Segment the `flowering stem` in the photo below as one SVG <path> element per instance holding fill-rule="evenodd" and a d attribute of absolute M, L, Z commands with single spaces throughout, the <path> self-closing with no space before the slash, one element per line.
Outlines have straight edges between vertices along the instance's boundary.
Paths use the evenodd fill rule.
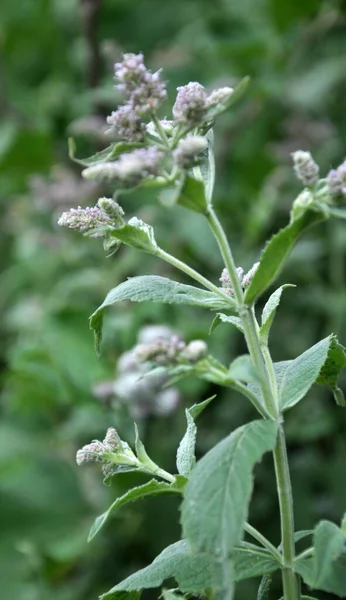
<path fill-rule="evenodd" d="M 182 261 L 171 255 L 162 249 L 160 247 L 154 254 L 166 262 L 167 262 L 178 269 L 182 271 L 198 282 L 204 287 L 217 295 L 227 302 L 230 306 L 230 310 L 233 309 L 234 311 L 234 303 L 230 297 L 221 289 L 216 286 L 192 268 Z"/>
<path fill-rule="evenodd" d="M 160 121 L 155 112 L 153 113 L 152 114 L 152 120 L 155 125 L 157 130 L 166 149 L 170 149 L 170 146 L 169 141 L 165 132 L 160 122 Z"/>
<path fill-rule="evenodd" d="M 284 600 L 300 600 L 300 592 L 297 579 L 293 570 L 294 556 L 295 558 L 293 501 L 285 438 L 282 426 L 282 417 L 279 410 L 278 401 L 277 385 L 271 357 L 267 346 L 261 346 L 258 331 L 258 326 L 253 309 L 244 303 L 244 294 L 237 273 L 232 253 L 224 231 L 211 205 L 206 215 L 207 219 L 218 245 L 229 275 L 242 324 L 247 345 L 254 365 L 259 375 L 262 394 L 266 408 L 272 419 L 278 421 L 279 427 L 277 442 L 273 453 L 280 511 L 282 546 L 282 576 L 284 596 Z"/>

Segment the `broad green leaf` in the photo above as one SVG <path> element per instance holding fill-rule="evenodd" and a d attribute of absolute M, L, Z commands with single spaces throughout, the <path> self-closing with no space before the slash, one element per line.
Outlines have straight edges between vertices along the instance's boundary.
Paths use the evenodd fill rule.
<path fill-rule="evenodd" d="M 322 214 L 308 209 L 301 217 L 292 222 L 273 236 L 267 244 L 262 254 L 259 267 L 255 273 L 250 284 L 245 293 L 245 303 L 251 306 L 255 301 L 271 284 L 275 280 L 283 265 L 286 258 L 301 234 L 308 228 L 319 221 L 325 218 Z"/>
<path fill-rule="evenodd" d="M 269 333 L 273 320 L 275 316 L 276 310 L 280 302 L 283 290 L 289 287 L 296 287 L 291 284 L 286 284 L 279 287 L 270 297 L 265 305 L 263 309 L 262 315 L 260 332 L 260 336 L 262 343 L 267 344 L 268 340 Z"/>
<path fill-rule="evenodd" d="M 166 303 L 185 304 L 203 307 L 216 310 L 227 306 L 227 302 L 218 296 L 209 291 L 173 281 L 169 279 L 158 276 L 137 276 L 129 279 L 111 290 L 104 301 L 96 311 L 90 316 L 90 326 L 94 331 L 97 350 L 99 350 L 102 332 L 103 314 L 105 308 L 119 302 L 127 300 L 134 302 L 150 301 Z"/>
<path fill-rule="evenodd" d="M 227 323 L 235 326 L 239 331 L 243 333 L 243 328 L 241 320 L 239 317 L 226 315 L 222 313 L 217 313 L 211 325 L 209 332 L 210 335 L 220 323 Z"/>
<path fill-rule="evenodd" d="M 251 359 L 249 355 L 241 355 L 236 358 L 231 364 L 228 371 L 228 376 L 231 380 L 236 381 L 242 381 L 248 383 L 258 382 L 259 378 Z"/>
<path fill-rule="evenodd" d="M 205 187 L 203 181 L 190 176 L 186 175 L 177 200 L 177 203 L 182 206 L 195 212 L 201 213 L 205 213 L 207 209 L 207 204 L 205 192 Z"/>
<path fill-rule="evenodd" d="M 136 217 L 134 217 L 129 220 L 127 224 L 121 227 L 107 231 L 108 235 L 130 246 L 143 251 L 154 254 L 158 248 L 154 235 L 153 228 Z"/>
<path fill-rule="evenodd" d="M 218 589 L 225 590 L 228 568 L 229 555 L 234 547 L 241 541 L 252 489 L 252 468 L 266 451 L 273 449 L 275 445 L 278 427 L 277 422 L 264 421 L 255 421 L 237 429 L 218 444 L 202 458 L 192 472 L 184 493 L 184 499 L 182 507 L 182 522 L 184 535 L 196 553 L 202 552 L 209 556 L 212 563 L 214 584 Z"/>
<path fill-rule="evenodd" d="M 195 452 L 195 446 L 197 430 L 194 420 L 208 405 L 215 397 L 215 395 L 200 403 L 194 405 L 190 408 L 185 410 L 187 422 L 187 429 L 179 445 L 177 452 L 177 459 L 176 461 L 178 473 L 186 477 L 189 476 L 196 463 Z"/>
<path fill-rule="evenodd" d="M 329 385 L 333 390 L 337 388 L 336 383 L 337 377 L 342 367 L 345 366 L 345 355 L 343 347 L 338 343 L 335 337 L 331 335 L 316 344 L 294 360 L 279 363 L 275 366 L 279 388 L 279 394 L 281 409 L 286 410 L 293 406 L 303 398 L 314 382 Z"/>
<path fill-rule="evenodd" d="M 120 155 L 131 151 L 135 149 L 143 146 L 143 144 L 132 142 L 121 142 L 112 144 L 103 150 L 95 154 L 90 157 L 82 159 L 78 159 L 75 155 L 76 149 L 76 144 L 73 138 L 68 138 L 69 155 L 70 159 L 79 164 L 83 166 L 88 167 L 107 162 L 116 160 Z"/>
<path fill-rule="evenodd" d="M 338 527 L 334 523 L 327 521 L 322 521 L 316 526 L 314 534 L 314 544 L 315 552 L 313 557 L 296 561 L 295 566 L 296 572 L 300 574 L 307 585 L 312 588 L 335 594 L 343 598 L 346 596 L 346 534 Z"/>
<path fill-rule="evenodd" d="M 91 541 L 101 529 L 111 515 L 118 509 L 131 502 L 145 497 L 166 494 L 178 494 L 182 493 L 182 487 L 179 481 L 170 484 L 153 479 L 143 485 L 133 488 L 120 497 L 116 499 L 106 512 L 97 517 L 89 532 L 88 541 Z"/>
<path fill-rule="evenodd" d="M 210 567 L 206 556 L 200 555 L 197 556 L 190 554 L 187 542 L 184 539 L 169 546 L 147 567 L 131 575 L 123 581 L 115 586 L 108 592 L 102 595 L 100 599 L 114 600 L 118 600 L 121 593 L 160 587 L 164 581 L 173 577 L 176 581 L 181 591 L 195 593 L 200 592 L 210 587 L 211 581 Z"/>

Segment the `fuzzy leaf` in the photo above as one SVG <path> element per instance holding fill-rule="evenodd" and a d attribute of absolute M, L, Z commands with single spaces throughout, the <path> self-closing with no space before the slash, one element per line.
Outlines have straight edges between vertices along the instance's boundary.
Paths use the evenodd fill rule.
<path fill-rule="evenodd" d="M 309 587 L 335 594 L 343 598 L 346 596 L 346 536 L 344 532 L 332 522 L 326 521 L 321 521 L 315 529 L 314 538 L 314 543 L 315 553 L 313 557 L 307 559 L 297 560 L 295 564 L 295 571 L 301 575 L 304 581 Z"/>
<path fill-rule="evenodd" d="M 241 355 L 236 358 L 231 364 L 228 371 L 228 376 L 231 380 L 236 381 L 242 381 L 246 383 L 251 383 L 258 382 L 259 378 L 251 359 L 249 355 Z"/>
<path fill-rule="evenodd" d="M 192 286 L 176 282 L 169 279 L 158 276 L 137 276 L 129 279 L 111 290 L 104 301 L 96 311 L 90 316 L 90 327 L 94 330 L 96 346 L 98 351 L 101 339 L 103 316 L 103 312 L 105 308 L 121 301 L 128 300 L 135 302 L 149 301 L 166 303 L 185 304 L 203 307 L 216 310 L 227 306 L 227 302 L 221 298 L 209 291 Z"/>
<path fill-rule="evenodd" d="M 233 549 L 241 540 L 252 489 L 252 471 L 254 464 L 262 458 L 263 453 L 274 448 L 277 434 L 278 426 L 276 422 L 263 420 L 253 422 L 239 428 L 219 443 L 200 460 L 192 472 L 184 493 L 184 499 L 182 507 L 182 522 L 184 535 L 196 553 L 202 552 L 211 558 L 214 582 L 217 589 L 224 591 L 229 572 L 229 556 Z"/>
<path fill-rule="evenodd" d="M 119 594 L 125 592 L 129 592 L 160 587 L 166 579 L 173 577 L 177 582 L 181 591 L 194 593 L 202 591 L 210 587 L 211 580 L 210 569 L 207 557 L 202 555 L 195 556 L 190 554 L 187 542 L 184 539 L 169 546 L 148 566 L 131 575 L 123 581 L 101 596 L 101 599 L 114 600 L 119 600 Z"/>
<path fill-rule="evenodd" d="M 185 410 L 187 422 L 187 429 L 179 445 L 177 452 L 177 467 L 178 473 L 186 477 L 189 476 L 196 463 L 195 454 L 195 446 L 197 430 L 194 420 L 208 405 L 216 396 L 213 396 L 198 404 L 193 405 L 191 408 Z"/>
<path fill-rule="evenodd" d="M 226 323 L 234 325 L 239 331 L 243 333 L 243 328 L 241 320 L 239 317 L 226 315 L 222 313 L 217 313 L 211 325 L 209 332 L 210 335 L 220 323 Z"/>
<path fill-rule="evenodd" d="M 95 521 L 90 530 L 88 538 L 89 543 L 93 539 L 103 526 L 111 515 L 118 509 L 127 504 L 135 500 L 141 499 L 145 497 L 166 494 L 178 494 L 182 493 L 182 487 L 179 480 L 171 484 L 164 482 L 160 482 L 155 479 L 153 479 L 146 483 L 146 484 L 133 488 L 120 497 L 116 499 L 106 512 L 96 518 Z"/>
<path fill-rule="evenodd" d="M 241 545 L 235 548 L 233 555 L 234 578 L 236 582 L 245 579 L 253 577 L 258 577 L 267 573 L 271 573 L 280 568 L 280 565 L 267 550 L 253 545 Z"/>
<path fill-rule="evenodd" d="M 111 237 L 137 249 L 150 253 L 155 253 L 158 248 L 154 235 L 153 228 L 145 223 L 141 220 L 133 216 L 126 225 L 118 228 L 109 230 L 108 233 Z"/>
<path fill-rule="evenodd" d="M 286 284 L 279 287 L 270 297 L 265 305 L 263 309 L 261 322 L 260 335 L 262 343 L 267 344 L 269 333 L 273 320 L 275 316 L 276 310 L 280 302 L 283 290 L 289 287 L 296 287 L 291 284 Z"/>
<path fill-rule="evenodd" d="M 254 275 L 250 284 L 245 293 L 245 303 L 251 306 L 255 301 L 271 284 L 275 280 L 283 265 L 286 258 L 301 234 L 308 228 L 326 217 L 321 212 L 317 212 L 310 210 L 306 210 L 303 215 L 292 222 L 273 236 L 269 241 L 264 249 L 261 257 L 260 264 Z"/>
<path fill-rule="evenodd" d="M 143 144 L 132 142 L 121 142 L 112 144 L 106 148 L 99 152 L 87 158 L 81 159 L 76 158 L 75 154 L 76 150 L 76 144 L 74 139 L 70 137 L 68 140 L 69 154 L 70 159 L 79 164 L 83 166 L 88 167 L 107 162 L 113 161 L 117 159 L 120 155 L 131 151 L 135 149 L 143 146 Z"/>
<path fill-rule="evenodd" d="M 335 336 L 331 335 L 316 344 L 294 360 L 275 364 L 275 366 L 279 388 L 279 394 L 281 409 L 286 410 L 293 406 L 302 399 L 315 381 L 321 384 L 329 385 L 333 390 L 338 389 L 336 383 L 339 372 L 346 365 L 344 348 L 338 342 Z"/>

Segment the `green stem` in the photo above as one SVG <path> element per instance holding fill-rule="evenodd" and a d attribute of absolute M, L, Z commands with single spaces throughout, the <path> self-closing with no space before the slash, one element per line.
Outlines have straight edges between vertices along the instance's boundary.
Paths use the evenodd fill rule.
<path fill-rule="evenodd" d="M 257 530 L 248 523 L 245 523 L 244 530 L 255 539 L 272 554 L 275 558 L 281 565 L 282 561 L 282 556 L 280 553 L 270 541 Z"/>
<path fill-rule="evenodd" d="M 277 484 L 280 513 L 282 542 L 282 576 L 284 596 L 284 600 L 300 600 L 300 591 L 293 567 L 295 554 L 293 504 L 292 493 L 285 438 L 281 422 L 282 417 L 279 410 L 277 384 L 271 356 L 267 347 L 261 346 L 258 332 L 258 328 L 253 309 L 244 303 L 244 294 L 237 273 L 232 253 L 224 231 L 213 209 L 209 207 L 206 217 L 217 242 L 231 281 L 234 294 L 238 307 L 239 315 L 243 324 L 244 334 L 252 361 L 260 377 L 261 390 L 265 405 L 272 418 L 279 422 L 279 429 L 277 441 L 273 454 Z"/>
<path fill-rule="evenodd" d="M 230 310 L 234 310 L 235 307 L 233 299 L 228 296 L 224 291 L 213 284 L 207 279 L 201 275 L 191 267 L 182 261 L 171 255 L 162 249 L 160 248 L 156 251 L 155 255 L 185 273 L 204 287 L 217 295 L 227 302 L 230 306 Z"/>

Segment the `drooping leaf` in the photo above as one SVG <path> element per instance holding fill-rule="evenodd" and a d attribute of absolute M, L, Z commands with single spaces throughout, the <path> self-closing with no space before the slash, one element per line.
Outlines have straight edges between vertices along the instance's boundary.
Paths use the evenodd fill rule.
<path fill-rule="evenodd" d="M 110 236 L 132 247 L 146 252 L 155 254 L 158 247 L 154 235 L 153 228 L 136 217 L 134 217 L 129 220 L 127 224 L 121 227 L 109 231 Z"/>
<path fill-rule="evenodd" d="M 243 333 L 243 328 L 241 320 L 239 317 L 226 315 L 222 313 L 217 313 L 211 325 L 209 332 L 210 335 L 220 323 L 226 323 L 234 325 L 239 331 Z"/>
<path fill-rule="evenodd" d="M 181 186 L 179 195 L 177 201 L 178 204 L 195 212 L 201 213 L 205 213 L 207 208 L 207 204 L 205 192 L 205 187 L 203 181 L 187 175 L 184 180 L 183 185 Z"/>
<path fill-rule="evenodd" d="M 88 167 L 107 162 L 114 161 L 122 154 L 126 153 L 143 146 L 143 144 L 132 142 L 123 142 L 115 143 L 87 158 L 79 159 L 75 156 L 76 148 L 76 144 L 74 139 L 70 137 L 68 140 L 69 154 L 70 159 L 83 166 Z"/>
<path fill-rule="evenodd" d="M 314 382 L 329 385 L 334 391 L 337 387 L 336 383 L 339 372 L 345 365 L 345 353 L 343 348 L 337 341 L 335 336 L 331 335 L 316 344 L 294 360 L 278 363 L 275 367 L 279 389 L 279 394 L 281 409 L 286 410 L 293 406 L 303 398 Z"/>
<path fill-rule="evenodd" d="M 227 582 L 231 574 L 229 560 L 231 551 L 241 540 L 252 489 L 252 470 L 254 465 L 266 451 L 274 448 L 278 427 L 277 423 L 263 420 L 253 422 L 239 428 L 218 444 L 201 459 L 191 474 L 185 490 L 182 508 L 182 522 L 184 535 L 196 553 L 202 552 L 209 556 L 212 566 L 214 586 L 225 596 Z"/>
<path fill-rule="evenodd" d="M 209 291 L 192 286 L 176 282 L 169 279 L 158 276 L 137 276 L 129 279 L 111 290 L 104 301 L 96 311 L 90 316 L 90 327 L 94 330 L 96 345 L 98 351 L 101 338 L 103 317 L 103 313 L 105 308 L 121 301 L 128 300 L 135 302 L 149 301 L 166 303 L 185 304 L 203 307 L 216 310 L 221 308 L 225 308 L 228 302 Z"/>
<path fill-rule="evenodd" d="M 298 559 L 295 564 L 295 571 L 301 575 L 304 581 L 309 587 L 335 594 L 343 598 L 346 596 L 346 534 L 338 527 L 334 523 L 327 521 L 321 521 L 315 529 L 314 536 L 314 556 L 306 559 Z"/>
<path fill-rule="evenodd" d="M 270 329 L 275 316 L 276 310 L 280 302 L 283 290 L 289 287 L 296 287 L 291 284 L 286 284 L 279 287 L 270 297 L 264 307 L 262 314 L 260 333 L 261 341 L 265 344 L 267 343 Z"/>
<path fill-rule="evenodd" d="M 144 568 L 130 576 L 115 586 L 108 592 L 102 595 L 100 599 L 114 600 L 118 600 L 121 593 L 160 587 L 164 581 L 173 577 L 176 581 L 181 591 L 194 593 L 203 591 L 209 588 L 211 583 L 211 578 L 209 562 L 207 557 L 202 555 L 191 555 L 186 540 L 182 540 L 167 547 L 149 566 Z"/>
<path fill-rule="evenodd" d="M 236 358 L 231 364 L 228 371 L 228 375 L 229 379 L 236 381 L 242 381 L 248 383 L 258 382 L 259 378 L 252 361 L 249 355 L 241 355 Z"/>
<path fill-rule="evenodd" d="M 323 220 L 326 217 L 321 213 L 310 210 L 307 210 L 303 215 L 292 222 L 273 236 L 269 241 L 263 251 L 258 269 L 255 273 L 250 284 L 245 293 L 245 303 L 251 306 L 255 301 L 271 284 L 275 279 L 280 271 L 286 258 L 301 234 L 308 228 L 319 221 Z"/>
<path fill-rule="evenodd" d="M 106 512 L 96 518 L 96 519 L 90 530 L 88 540 L 91 541 L 101 529 L 111 515 L 118 509 L 131 502 L 145 497 L 166 494 L 178 494 L 182 493 L 182 488 L 180 482 L 178 481 L 171 484 L 164 482 L 160 482 L 154 479 L 140 486 L 133 488 L 120 497 L 116 499 Z"/>
<path fill-rule="evenodd" d="M 190 408 L 185 410 L 187 422 L 187 429 L 179 445 L 177 452 L 177 467 L 178 473 L 186 477 L 189 476 L 196 463 L 195 452 L 195 446 L 197 430 L 194 419 L 202 412 L 215 397 L 215 395 L 200 403 L 194 405 Z"/>

